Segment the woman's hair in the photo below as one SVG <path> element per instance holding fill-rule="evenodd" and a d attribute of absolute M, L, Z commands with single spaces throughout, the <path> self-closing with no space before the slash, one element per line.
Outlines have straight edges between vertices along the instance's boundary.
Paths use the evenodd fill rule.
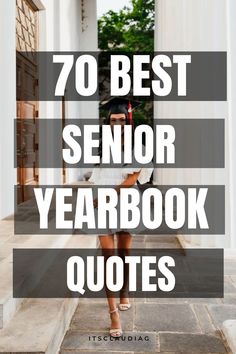
<path fill-rule="evenodd" d="M 132 125 L 132 148 L 134 144 L 134 130 L 135 128 L 133 120 L 130 122 L 128 111 L 127 113 L 123 112 L 119 112 L 115 113 L 111 111 L 110 111 L 107 117 L 104 119 L 103 124 L 104 125 L 110 125 L 110 118 L 112 114 L 125 114 L 126 118 L 126 125 Z M 98 152 L 101 159 L 102 157 L 102 130 L 100 126 L 100 132 L 99 145 Z"/>

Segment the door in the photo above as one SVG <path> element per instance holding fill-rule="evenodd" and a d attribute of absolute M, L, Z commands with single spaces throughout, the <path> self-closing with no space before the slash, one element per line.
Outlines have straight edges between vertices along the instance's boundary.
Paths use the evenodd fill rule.
<path fill-rule="evenodd" d="M 38 109 L 37 92 L 38 88 L 37 69 L 37 57 L 33 55 L 37 50 L 38 44 L 38 11 L 30 1 L 26 0 L 16 0 L 16 54 L 17 76 L 17 156 L 18 164 L 17 173 L 18 195 L 18 204 L 31 198 L 26 187 L 27 185 L 38 185 L 38 170 L 37 166 L 38 150 L 37 120 L 38 116 Z"/>

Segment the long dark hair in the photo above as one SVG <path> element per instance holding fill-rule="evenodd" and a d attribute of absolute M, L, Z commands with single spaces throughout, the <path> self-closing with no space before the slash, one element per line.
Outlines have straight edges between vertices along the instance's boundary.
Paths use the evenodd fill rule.
<path fill-rule="evenodd" d="M 132 149 L 134 146 L 134 132 L 135 128 L 134 121 L 130 122 L 129 115 L 125 113 L 121 112 L 123 114 L 125 114 L 126 118 L 126 125 L 132 125 Z M 100 132 L 99 143 L 98 154 L 102 159 L 102 129 L 100 124 Z M 104 119 L 102 125 L 110 125 L 110 118 L 113 113 L 109 112 L 108 116 Z M 117 114 L 119 114 L 118 112 Z"/>

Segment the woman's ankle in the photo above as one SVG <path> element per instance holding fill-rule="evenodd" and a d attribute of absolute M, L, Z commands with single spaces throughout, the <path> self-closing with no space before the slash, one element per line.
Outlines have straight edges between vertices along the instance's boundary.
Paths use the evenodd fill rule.
<path fill-rule="evenodd" d="M 120 296 L 127 297 L 129 297 L 129 291 L 127 290 L 121 290 L 120 292 Z"/>
<path fill-rule="evenodd" d="M 118 312 L 118 307 L 116 306 L 111 308 L 110 307 L 109 312 L 110 314 Z"/>
<path fill-rule="evenodd" d="M 129 300 L 129 295 L 128 291 L 124 290 L 126 291 L 120 291 L 120 300 L 123 299 Z"/>

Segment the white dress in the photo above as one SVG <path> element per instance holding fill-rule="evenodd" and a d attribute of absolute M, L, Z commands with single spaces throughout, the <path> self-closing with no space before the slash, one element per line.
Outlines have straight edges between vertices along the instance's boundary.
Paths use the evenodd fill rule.
<path fill-rule="evenodd" d="M 133 174 L 133 173 L 141 171 L 138 178 L 138 183 L 143 184 L 147 183 L 150 179 L 154 168 L 153 169 L 153 165 L 151 162 L 150 167 L 139 167 L 135 168 L 130 164 L 124 165 L 124 167 L 118 168 L 100 167 L 94 168 L 91 176 L 89 180 L 91 182 L 97 185 L 117 186 L 118 185 L 125 181 L 129 174 Z M 146 151 L 146 146 L 142 145 L 142 151 L 144 155 Z M 122 152 L 122 157 L 123 155 L 123 150 Z"/>
<path fill-rule="evenodd" d="M 99 186 L 99 185 L 116 186 L 122 184 L 128 176 L 130 174 L 141 171 L 139 175 L 138 180 L 140 184 L 146 184 L 150 179 L 154 168 L 130 168 L 126 167 L 120 168 L 109 168 L 97 167 L 99 168 L 94 168 L 91 176 L 89 181 Z M 124 231 L 132 233 L 132 231 L 127 229 L 115 229 L 107 228 L 105 234 L 113 234 L 120 231 Z M 142 228 L 139 228 L 136 233 L 142 232 Z M 95 209 L 95 213 L 97 216 L 97 209 Z"/>
<path fill-rule="evenodd" d="M 118 185 L 125 181 L 129 174 L 133 174 L 133 173 L 141 171 L 138 178 L 138 182 L 141 184 L 147 183 L 150 179 L 153 171 L 153 168 L 140 168 L 142 167 L 134 168 L 125 167 L 119 168 L 109 168 L 97 167 L 99 168 L 94 168 L 91 176 L 89 180 L 91 182 L 97 185 L 117 186 Z"/>

